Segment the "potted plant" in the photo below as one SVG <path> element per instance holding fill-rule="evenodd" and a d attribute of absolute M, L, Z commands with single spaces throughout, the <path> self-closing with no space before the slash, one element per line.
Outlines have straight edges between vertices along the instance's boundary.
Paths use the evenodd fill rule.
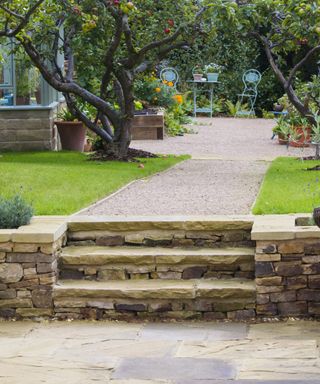
<path fill-rule="evenodd" d="M 57 127 L 60 138 L 61 144 L 61 148 L 64 150 L 70 150 L 83 152 L 86 139 L 86 128 L 81 121 L 77 120 L 68 109 L 64 109 L 57 114 L 58 120 L 54 122 Z"/>
<path fill-rule="evenodd" d="M 202 81 L 203 76 L 204 72 L 204 71 L 201 65 L 200 66 L 199 64 L 195 66 L 192 71 L 194 81 Z"/>
<path fill-rule="evenodd" d="M 278 141 L 280 145 L 287 145 L 289 141 L 289 138 L 291 130 L 291 126 L 285 118 L 280 118 L 277 123 L 277 124 L 273 129 L 273 133 L 277 135 L 278 137 Z"/>
<path fill-rule="evenodd" d="M 290 134 L 289 145 L 293 147 L 309 147 L 311 139 L 311 128 L 306 118 L 304 118 L 295 114 L 292 114 L 289 118 L 289 122 L 291 126 L 291 130 Z"/>
<path fill-rule="evenodd" d="M 311 137 L 311 144 L 314 145 L 316 150 L 315 155 L 315 160 L 319 160 L 320 158 L 320 115 L 318 110 L 314 115 L 315 120 L 315 124 L 312 126 Z"/>
<path fill-rule="evenodd" d="M 205 73 L 209 82 L 217 82 L 218 80 L 219 75 L 223 67 L 219 65 L 214 63 L 211 63 L 205 66 Z"/>

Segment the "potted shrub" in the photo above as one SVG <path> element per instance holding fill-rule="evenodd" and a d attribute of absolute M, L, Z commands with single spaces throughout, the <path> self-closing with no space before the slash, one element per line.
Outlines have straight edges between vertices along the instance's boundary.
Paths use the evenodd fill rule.
<path fill-rule="evenodd" d="M 219 65 L 214 63 L 211 63 L 205 66 L 205 73 L 209 82 L 217 82 L 219 77 L 219 75 L 223 67 Z"/>
<path fill-rule="evenodd" d="M 273 129 L 273 133 L 277 135 L 278 137 L 278 141 L 280 145 L 287 145 L 289 141 L 289 138 L 291 130 L 291 126 L 285 118 L 282 118 L 278 120 L 277 124 Z"/>
<path fill-rule="evenodd" d="M 293 147 L 309 147 L 311 139 L 311 128 L 309 125 L 308 121 L 300 116 L 295 115 L 291 115 L 289 119 L 289 122 L 291 126 L 289 145 Z"/>
<path fill-rule="evenodd" d="M 204 71 L 201 65 L 196 65 L 193 69 L 193 71 L 192 72 L 194 81 L 202 81 L 203 76 L 204 72 Z"/>
<path fill-rule="evenodd" d="M 83 123 L 77 120 L 71 113 L 68 109 L 64 109 L 57 114 L 58 120 L 54 122 L 57 127 L 60 138 L 62 150 L 70 150 L 83 152 L 86 139 L 86 128 Z"/>

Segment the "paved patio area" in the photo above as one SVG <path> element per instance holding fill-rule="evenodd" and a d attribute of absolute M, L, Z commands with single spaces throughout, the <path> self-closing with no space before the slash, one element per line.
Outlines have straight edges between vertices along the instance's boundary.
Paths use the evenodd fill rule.
<path fill-rule="evenodd" d="M 238 323 L 160 323 L 128 324 L 112 322 L 63 322 L 42 323 L 20 322 L 0 322 L 0 384 L 33 384 L 37 383 L 68 384 L 108 383 L 113 384 L 293 384 L 320 384 L 320 361 L 318 344 L 320 339 L 320 328 L 318 322 L 296 321 L 289 321 L 285 323 L 272 323 L 250 325 Z"/>
<path fill-rule="evenodd" d="M 82 213 L 88 215 L 97 215 L 101 214 L 114 216 L 121 215 L 188 215 L 199 214 L 204 215 L 227 214 L 249 214 L 255 200 L 265 173 L 271 161 L 278 156 L 304 156 L 314 153 L 312 149 L 289 148 L 277 144 L 277 140 L 271 140 L 274 121 L 262 119 L 200 118 L 192 127 L 196 133 L 179 137 L 167 138 L 163 141 L 135 141 L 131 143 L 133 147 L 157 153 L 168 154 L 191 154 L 192 159 L 176 166 L 168 171 L 144 180 L 137 181 L 113 196 Z"/>

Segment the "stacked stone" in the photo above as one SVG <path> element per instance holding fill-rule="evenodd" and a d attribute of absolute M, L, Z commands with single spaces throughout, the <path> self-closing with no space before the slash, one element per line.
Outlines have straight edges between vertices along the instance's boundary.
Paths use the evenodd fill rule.
<path fill-rule="evenodd" d="M 43 242 L 53 236 L 49 236 L 36 226 L 34 233 L 31 224 L 29 233 L 25 234 L 12 230 L 0 230 L 0 318 L 16 318 L 51 317 L 53 314 L 52 292 L 58 276 L 58 268 L 57 270 L 58 259 L 62 246 L 66 241 L 66 237 L 63 233 L 59 238 L 51 242 Z"/>
<path fill-rule="evenodd" d="M 257 292 L 257 315 L 262 316 L 299 316 L 320 316 L 320 240 L 311 239 L 294 239 L 274 241 L 257 241 L 255 264 Z"/>

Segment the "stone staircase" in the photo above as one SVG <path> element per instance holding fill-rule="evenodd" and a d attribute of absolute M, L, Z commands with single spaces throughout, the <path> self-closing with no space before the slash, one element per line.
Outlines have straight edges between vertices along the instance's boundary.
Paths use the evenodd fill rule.
<path fill-rule="evenodd" d="M 193 219 L 183 218 L 134 219 L 129 220 L 98 218 L 77 218 L 69 223 L 67 246 L 63 249 L 59 259 L 59 279 L 54 289 L 53 295 L 55 315 L 59 318 L 123 319 L 127 320 L 136 318 L 147 319 L 172 318 L 177 319 L 226 319 L 241 320 L 255 317 L 256 292 L 254 280 L 254 244 L 250 237 L 252 219 L 239 217 Z"/>

